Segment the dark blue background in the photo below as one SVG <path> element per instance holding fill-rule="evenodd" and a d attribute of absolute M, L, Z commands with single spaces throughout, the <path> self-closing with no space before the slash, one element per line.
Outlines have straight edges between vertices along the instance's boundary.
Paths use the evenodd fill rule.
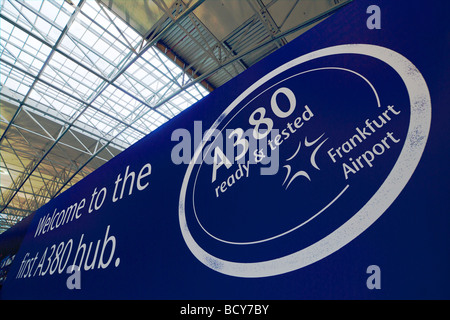
<path fill-rule="evenodd" d="M 336 14 L 254 66 L 134 145 L 38 211 L 25 238 L 2 292 L 2 298 L 19 299 L 133 298 L 148 299 L 450 299 L 450 245 L 449 170 L 450 155 L 449 144 L 449 53 L 450 35 L 447 19 L 449 5 L 444 1 L 428 5 L 421 1 L 372 1 L 356 0 Z M 170 140 L 173 130 L 181 127 L 193 131 L 193 121 L 202 120 L 204 131 L 242 91 L 274 68 L 303 54 L 326 47 L 350 43 L 366 43 L 384 46 L 398 52 L 414 63 L 421 72 L 429 87 L 432 103 L 432 124 L 428 142 L 421 160 L 410 181 L 387 211 L 364 233 L 335 253 L 307 267 L 282 275 L 259 279 L 241 279 L 220 274 L 206 267 L 191 254 L 181 235 L 178 219 L 179 192 L 187 165 L 173 165 L 170 157 L 172 148 L 177 143 Z M 107 225 L 117 241 L 115 257 L 120 257 L 120 264 L 117 268 L 112 265 L 106 269 L 81 272 L 81 290 L 67 290 L 66 285 L 67 274 L 14 280 L 25 252 L 41 252 L 48 246 L 73 238 L 75 251 L 82 233 L 86 242 L 103 239 Z M 33 238 L 39 218 L 56 209 L 60 210 L 85 197 L 88 202 L 94 187 L 108 187 L 108 197 L 100 211 L 89 214 L 85 211 L 81 218 L 47 234 Z M 151 184 L 142 192 L 136 191 L 115 203 L 109 201 L 117 174 L 123 174 L 128 164 L 133 171 L 137 171 L 146 163 L 152 163 L 152 173 L 146 180 Z M 367 6 L 377 4 L 381 8 L 382 30 L 366 29 Z M 374 264 L 381 268 L 381 290 L 370 290 L 366 288 L 367 267 Z"/>

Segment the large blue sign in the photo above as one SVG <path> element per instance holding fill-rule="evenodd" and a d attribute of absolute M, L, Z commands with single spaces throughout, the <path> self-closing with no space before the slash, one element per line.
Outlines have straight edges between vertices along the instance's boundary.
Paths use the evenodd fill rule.
<path fill-rule="evenodd" d="M 449 5 L 426 5 L 421 1 L 371 1 L 357 0 L 300 37 L 260 62 L 128 149 L 36 212 L 2 290 L 3 299 L 48 298 L 231 299 L 383 299 L 450 298 L 449 175 L 448 121 L 449 117 L 449 30 L 445 15 Z"/>

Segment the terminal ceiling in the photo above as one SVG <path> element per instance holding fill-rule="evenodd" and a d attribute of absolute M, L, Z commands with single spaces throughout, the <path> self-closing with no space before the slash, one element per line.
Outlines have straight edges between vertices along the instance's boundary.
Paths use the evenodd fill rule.
<path fill-rule="evenodd" d="M 0 234 L 73 185 L 128 147 L 264 57 L 287 43 L 349 2 L 348 0 L 64 0 L 0 0 Z"/>

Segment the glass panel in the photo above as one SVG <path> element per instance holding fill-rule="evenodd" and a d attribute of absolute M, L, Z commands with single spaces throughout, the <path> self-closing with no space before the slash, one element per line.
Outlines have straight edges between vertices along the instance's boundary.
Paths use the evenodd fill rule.
<path fill-rule="evenodd" d="M 1 128 L 8 131 L 1 143 L 0 164 L 2 183 L 0 187 L 1 205 L 9 201 L 9 206 L 0 215 L 0 233 L 53 197 L 61 186 L 64 190 L 77 181 L 209 93 L 201 85 L 195 84 L 184 90 L 183 86 L 191 80 L 180 67 L 155 48 L 150 48 L 143 53 L 139 54 L 143 40 L 141 35 L 105 6 L 94 0 L 85 0 L 79 10 L 75 11 L 79 1 L 72 0 L 74 7 L 63 0 L 0 0 L 0 52 Z M 71 182 L 67 180 L 78 168 L 82 169 Z M 6 114 L 6 103 L 15 108 L 11 114 Z M 12 121 L 15 110 L 19 110 L 18 116 Z M 52 148 L 50 152 L 42 159 L 44 152 Z M 18 182 L 23 182 L 22 187 L 17 191 Z M 137 56 L 133 64 L 128 65 Z"/>

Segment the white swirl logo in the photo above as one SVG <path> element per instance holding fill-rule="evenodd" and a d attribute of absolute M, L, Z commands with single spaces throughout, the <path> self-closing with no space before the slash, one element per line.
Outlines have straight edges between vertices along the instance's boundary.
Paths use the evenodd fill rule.
<path fill-rule="evenodd" d="M 221 273 L 238 277 L 263 277 L 281 274 L 299 269 L 318 261 L 335 252 L 353 240 L 375 222 L 388 208 L 398 196 L 410 179 L 418 164 L 427 142 L 431 120 L 431 101 L 426 82 L 415 66 L 402 55 L 384 47 L 364 44 L 351 44 L 329 47 L 306 54 L 290 61 L 275 69 L 254 83 L 231 103 L 214 123 L 197 149 L 187 169 L 180 192 L 179 209 L 179 219 L 182 236 L 193 255 L 206 266 Z M 245 117 L 252 130 L 251 134 L 254 139 L 266 141 L 267 150 L 258 149 L 250 151 L 242 129 L 234 129 L 229 136 L 234 138 L 234 145 L 238 151 L 234 160 L 243 160 L 246 154 L 254 155 L 257 164 L 267 151 L 276 152 L 285 147 L 280 168 L 269 186 L 285 198 L 279 202 L 291 207 L 269 206 L 267 211 L 281 210 L 302 211 L 300 216 L 278 217 L 270 216 L 256 226 L 254 232 L 249 235 L 234 224 L 223 218 L 211 204 L 225 212 L 231 211 L 227 205 L 236 190 L 246 190 L 247 194 L 233 199 L 240 201 L 254 191 L 249 187 L 240 189 L 251 177 L 250 161 L 242 161 L 231 170 L 232 165 L 221 149 L 207 144 L 214 129 L 222 131 L 239 117 Z M 310 129 L 320 120 L 319 108 L 308 102 L 300 109 L 299 96 L 286 85 L 305 76 L 324 72 L 341 72 L 353 76 L 368 89 L 377 111 L 376 118 L 363 118 L 346 133 L 345 138 L 337 138 L 328 121 L 316 132 Z M 322 58 L 335 58 L 343 55 L 373 59 L 387 67 L 397 75 L 405 93 L 406 109 L 393 105 L 382 108 L 382 95 L 371 81 L 360 73 L 348 68 L 332 66 L 311 68 L 300 72 L 291 71 L 308 63 L 320 63 Z M 384 161 L 393 158 L 391 168 L 383 169 L 386 173 L 369 195 L 364 196 L 357 208 L 351 207 L 352 214 L 336 220 L 337 225 L 331 230 L 323 227 L 327 217 L 323 214 L 336 206 L 342 206 L 348 201 L 345 195 L 352 192 L 351 199 L 359 190 L 361 183 L 351 183 L 361 176 L 366 175 Z M 273 252 L 272 257 L 265 255 L 246 259 L 230 258 L 234 249 L 248 248 L 249 252 L 254 248 L 284 239 L 317 222 L 319 233 L 310 242 L 288 252 Z M 303 202 L 313 201 L 305 190 L 309 187 L 322 191 L 320 200 L 311 205 L 312 210 L 302 210 L 283 200 L 304 196 Z M 195 200 L 198 193 L 207 196 L 201 186 L 207 182 L 200 172 L 212 167 L 212 175 L 207 176 L 211 195 L 207 206 L 202 203 L 203 198 Z M 403 134 L 396 132 L 387 125 L 403 118 L 407 123 Z M 251 205 L 242 205 L 238 213 L 247 229 L 255 224 L 245 222 Z M 202 167 L 205 151 L 214 151 L 214 164 Z M 255 106 L 253 102 L 266 94 L 270 94 L 270 106 Z M 212 245 L 204 243 L 208 238 L 225 248 L 223 255 Z M 262 203 L 255 212 L 253 221 L 260 219 L 259 212 L 266 207 Z M 332 181 L 321 178 L 318 174 L 327 174 L 331 172 L 335 175 Z M 228 176 L 220 178 L 217 173 L 225 168 Z M 248 186 L 261 185 L 261 179 L 256 182 L 248 182 Z M 277 135 L 269 136 L 278 125 Z M 287 222 L 278 226 L 278 221 L 285 218 Z M 284 121 L 275 123 L 269 113 L 275 118 Z M 375 185 L 366 178 L 363 183 Z M 323 185 L 332 185 L 324 192 Z M 193 228 L 201 231 L 194 235 Z"/>

